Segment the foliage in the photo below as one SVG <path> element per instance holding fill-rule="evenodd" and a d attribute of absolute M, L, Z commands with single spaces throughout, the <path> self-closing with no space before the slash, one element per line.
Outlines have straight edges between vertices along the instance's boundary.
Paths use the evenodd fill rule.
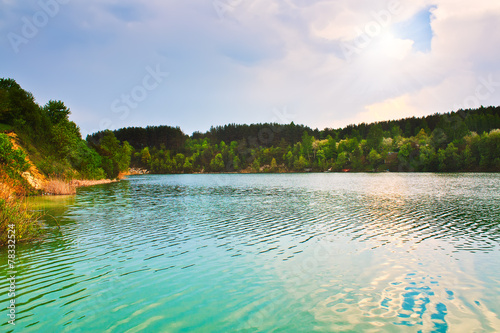
<path fill-rule="evenodd" d="M 376 170 L 381 163 L 382 162 L 382 158 L 380 154 L 373 148 L 372 148 L 367 158 L 369 162 L 372 169 Z"/>
<path fill-rule="evenodd" d="M 9 225 L 14 227 L 10 227 L 15 231 L 16 242 L 28 240 L 39 234 L 40 228 L 38 220 L 41 216 L 37 213 L 29 211 L 22 202 L 9 200 L 9 201 L 0 199 L 0 246 L 5 246 L 8 242 L 8 233 Z"/>
<path fill-rule="evenodd" d="M 178 150 L 183 146 L 187 138 L 185 134 L 181 131 L 179 127 L 161 126 L 149 126 L 145 128 L 135 127 L 122 128 L 113 132 L 117 139 L 122 142 L 126 141 L 136 150 L 140 150 L 144 148 L 151 147 L 159 148 L 162 146 L 167 149 Z M 87 141 L 96 144 L 104 134 L 105 131 L 101 131 L 87 136 Z"/>
<path fill-rule="evenodd" d="M 211 171 L 218 172 L 222 171 L 224 168 L 224 161 L 221 153 L 219 153 L 212 159 L 210 163 L 210 167 Z"/>
<path fill-rule="evenodd" d="M 76 145 L 75 150 L 70 153 L 69 158 L 70 162 L 76 169 L 80 171 L 82 178 L 87 179 L 101 179 L 106 178 L 104 171 L 101 166 L 102 166 L 102 157 L 95 150 L 90 148 L 82 139 Z"/>
<path fill-rule="evenodd" d="M 0 121 L 2 128 L 15 131 L 34 164 L 44 173 L 49 176 L 63 179 L 74 178 L 99 179 L 115 174 L 115 169 L 120 171 L 129 168 L 132 146 L 119 143 L 120 152 L 113 152 L 111 161 L 109 156 L 100 156 L 94 148 L 81 138 L 80 130 L 76 124 L 69 120 L 70 110 L 62 101 L 51 100 L 43 106 L 37 105 L 32 94 L 22 89 L 14 79 L 0 79 Z M 10 158 L 10 163 L 16 159 Z M 104 168 L 110 171 L 105 173 Z"/>
<path fill-rule="evenodd" d="M 69 120 L 70 110 L 60 101 L 52 100 L 42 107 L 36 104 L 33 95 L 23 90 L 13 79 L 0 79 L 0 122 L 14 129 L 28 149 L 34 163 L 46 173 L 64 178 L 81 177 L 98 179 L 104 177 L 115 178 L 130 165 L 147 169 L 154 173 L 231 172 L 341 171 L 346 169 L 354 171 L 413 171 L 417 172 L 500 171 L 500 107 L 484 107 L 428 116 L 385 121 L 369 124 L 364 123 L 338 128 L 312 129 L 304 125 L 270 123 L 246 125 L 229 124 L 224 126 L 213 127 L 205 133 L 196 132 L 190 137 L 184 134 L 180 128 L 167 126 L 132 127 L 111 131 L 101 131 L 88 136 L 86 141 L 82 140 L 78 126 Z"/>
<path fill-rule="evenodd" d="M 24 153 L 21 149 L 14 149 L 12 144 L 9 138 L 6 134 L 0 133 L 0 163 L 3 167 L 2 169 L 10 175 L 14 177 L 14 174 L 19 173 L 26 171 L 29 167 L 29 165 L 26 161 L 26 157 Z"/>
<path fill-rule="evenodd" d="M 96 142 L 92 142 L 94 147 L 101 157 L 101 165 L 107 177 L 111 179 L 117 178 L 121 171 L 126 171 L 129 167 L 131 159 L 131 155 L 133 150 L 126 140 L 123 144 L 117 139 L 112 131 L 107 130 L 103 132 L 100 138 Z"/>
<path fill-rule="evenodd" d="M 142 148 L 132 157 L 132 165 L 145 168 L 155 173 L 228 172 L 239 171 L 247 172 L 326 171 L 339 171 L 347 169 L 354 171 L 380 171 L 384 170 L 422 172 L 485 171 L 500 171 L 500 130 L 494 130 L 496 126 L 500 127 L 500 108 L 490 107 L 425 117 L 348 126 L 339 130 L 327 129 L 320 131 L 293 124 L 285 125 L 271 124 L 237 125 L 233 124 L 213 128 L 205 134 L 195 132 L 191 138 L 186 138 L 182 146 L 175 148 L 167 141 L 162 144 Z M 468 126 L 487 130 L 480 135 L 470 130 Z M 136 141 L 135 137 L 130 137 L 130 141 Z M 124 133 L 120 129 L 114 133 Z"/>

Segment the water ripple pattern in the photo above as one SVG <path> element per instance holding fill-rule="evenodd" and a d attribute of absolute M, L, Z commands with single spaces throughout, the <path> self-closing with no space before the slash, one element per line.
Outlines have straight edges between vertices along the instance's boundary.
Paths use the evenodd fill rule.
<path fill-rule="evenodd" d="M 47 217 L 48 237 L 33 245 L 18 245 L 16 292 L 17 317 L 15 329 L 24 332 L 78 332 L 83 331 L 118 332 L 272 332 L 402 332 L 494 332 L 500 330 L 500 174 L 383 174 L 174 175 L 162 176 L 134 176 L 122 182 L 81 189 L 73 201 L 45 208 L 58 222 Z M 2 278 L 0 303 L 8 305 L 8 281 Z M 1 250 L 2 276 L 7 274 L 7 253 Z M 1 331 L 14 332 L 3 316 Z"/>

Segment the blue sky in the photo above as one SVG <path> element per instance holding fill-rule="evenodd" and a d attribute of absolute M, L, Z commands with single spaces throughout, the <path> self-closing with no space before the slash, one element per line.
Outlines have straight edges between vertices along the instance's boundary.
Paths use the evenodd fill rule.
<path fill-rule="evenodd" d="M 179 1 L 50 0 L 26 1 L 0 0 L 0 76 L 14 78 L 43 104 L 50 99 L 62 99 L 72 111 L 71 119 L 80 126 L 83 135 L 107 128 L 114 129 L 127 126 L 165 125 L 180 126 L 188 135 L 195 131 L 207 131 L 212 125 L 265 122 L 300 123 L 319 128 L 344 126 L 348 124 L 423 115 L 483 105 L 500 105 L 500 2 L 488 0 L 382 1 L 356 0 L 316 1 L 294 0 L 201 0 Z"/>
<path fill-rule="evenodd" d="M 436 7 L 428 7 L 415 14 L 409 19 L 402 22 L 395 23 L 393 28 L 396 32 L 395 37 L 405 40 L 411 40 L 414 42 L 413 46 L 414 50 L 426 53 L 431 51 L 431 44 L 433 35 L 431 23 L 432 11 L 436 9 Z"/>

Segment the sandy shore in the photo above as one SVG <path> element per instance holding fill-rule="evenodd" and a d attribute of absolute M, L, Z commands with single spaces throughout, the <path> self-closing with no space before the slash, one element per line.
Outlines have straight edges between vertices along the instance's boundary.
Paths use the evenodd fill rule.
<path fill-rule="evenodd" d="M 73 181 L 69 182 L 69 185 L 76 188 L 80 187 L 84 187 L 96 185 L 112 183 L 117 182 L 120 180 L 103 179 L 101 180 L 71 180 Z"/>

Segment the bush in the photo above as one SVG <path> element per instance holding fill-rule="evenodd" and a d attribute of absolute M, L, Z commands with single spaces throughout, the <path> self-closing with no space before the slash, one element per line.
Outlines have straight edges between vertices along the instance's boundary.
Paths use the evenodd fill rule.
<path fill-rule="evenodd" d="M 29 165 L 26 161 L 26 156 L 21 149 L 13 149 L 13 146 L 9 138 L 6 134 L 0 133 L 0 164 L 4 165 L 5 169 L 8 174 L 12 176 L 17 173 L 25 172 L 29 167 Z"/>
<path fill-rule="evenodd" d="M 64 178 L 62 179 L 70 178 L 68 174 L 66 174 L 70 171 L 70 167 L 66 160 L 58 160 L 52 156 L 47 156 L 42 160 L 37 163 L 37 166 L 44 174 L 54 178 Z"/>
<path fill-rule="evenodd" d="M 14 225 L 16 243 L 34 238 L 40 233 L 40 226 L 38 222 L 40 215 L 29 211 L 21 201 L 3 200 L 0 199 L 0 246 L 5 246 L 8 242 L 8 233 L 9 225 Z"/>

